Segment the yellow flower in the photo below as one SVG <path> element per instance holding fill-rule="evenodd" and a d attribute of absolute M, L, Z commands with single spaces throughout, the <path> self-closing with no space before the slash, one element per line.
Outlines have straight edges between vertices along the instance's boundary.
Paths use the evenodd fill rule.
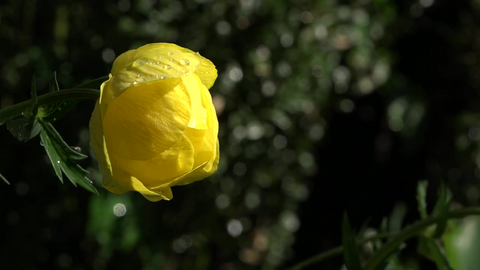
<path fill-rule="evenodd" d="M 173 44 L 161 43 L 144 45 L 138 49 L 125 52 L 116 59 L 108 80 L 101 85 L 101 95 L 94 109 L 90 123 L 91 146 L 98 161 L 103 177 L 103 186 L 111 192 L 119 194 L 131 191 L 137 191 L 152 202 L 163 199 L 170 200 L 172 196 L 171 187 L 177 185 L 183 185 L 206 178 L 216 171 L 219 159 L 218 122 L 209 89 L 213 84 L 217 76 L 217 72 L 212 62 L 196 53 Z"/>

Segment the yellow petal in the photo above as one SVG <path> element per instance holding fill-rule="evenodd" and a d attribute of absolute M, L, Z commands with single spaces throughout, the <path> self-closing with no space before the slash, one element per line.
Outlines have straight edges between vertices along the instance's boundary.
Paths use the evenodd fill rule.
<path fill-rule="evenodd" d="M 190 99 L 188 93 L 180 79 L 168 79 L 153 82 L 129 88 L 126 92 L 111 102 L 107 110 L 103 120 L 103 128 L 108 151 L 113 154 L 126 159 L 146 160 L 153 158 L 171 147 L 182 138 L 185 129 L 190 119 Z"/>
<path fill-rule="evenodd" d="M 103 183 L 110 183 L 112 178 L 112 170 L 110 161 L 106 147 L 103 131 L 102 124 L 102 120 L 99 103 L 97 102 L 94 109 L 90 122 L 90 144 L 98 162 L 99 168 L 103 176 Z"/>
<path fill-rule="evenodd" d="M 112 96 L 116 97 L 129 87 L 135 84 L 140 84 L 164 78 L 180 78 L 193 73 L 197 74 L 200 78 L 203 84 L 208 88 L 212 86 L 217 76 L 217 70 L 211 61 L 192 51 L 174 44 L 164 43 L 155 43 L 153 44 L 148 44 L 137 49 L 128 51 L 119 56 L 114 62 L 112 70 L 112 74 L 114 78 L 112 82 L 112 89 L 116 92 Z"/>
<path fill-rule="evenodd" d="M 207 121 L 207 108 L 205 103 L 202 99 L 202 88 L 206 87 L 201 83 L 196 74 L 191 74 L 190 76 L 186 76 L 182 78 L 183 81 L 187 89 L 188 89 L 191 101 L 191 118 L 189 122 L 188 127 L 198 129 L 205 129 L 209 128 Z"/>
<path fill-rule="evenodd" d="M 164 183 L 169 179 L 177 177 L 186 173 L 192 170 L 194 162 L 194 150 L 193 146 L 187 138 L 184 135 L 180 140 L 167 150 L 149 160 L 133 160 L 116 157 L 115 158 L 116 163 L 124 170 L 141 181 L 146 187 L 158 186 Z"/>
<path fill-rule="evenodd" d="M 186 174 L 173 179 L 169 180 L 169 184 L 165 184 L 158 187 L 153 187 L 152 189 L 160 188 L 164 188 L 167 186 L 186 185 L 196 181 L 202 180 L 212 175 L 217 169 L 219 161 L 220 156 L 218 140 L 215 151 L 214 151 L 212 159 L 203 163 L 196 167 L 190 172 Z"/>
<path fill-rule="evenodd" d="M 121 169 L 115 164 L 115 160 L 113 160 L 113 181 L 109 184 L 103 186 L 108 190 L 113 193 L 117 194 L 121 194 L 125 193 L 129 191 L 135 191 L 140 193 L 146 198 L 151 201 L 158 201 L 163 199 L 168 200 L 172 199 L 173 195 L 170 188 L 167 187 L 153 191 L 148 188 L 140 181 L 136 178 L 130 175 L 126 172 Z"/>

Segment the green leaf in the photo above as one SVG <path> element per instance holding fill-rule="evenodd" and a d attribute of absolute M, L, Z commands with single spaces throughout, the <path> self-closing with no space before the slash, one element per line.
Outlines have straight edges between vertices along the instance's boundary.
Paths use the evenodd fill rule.
<path fill-rule="evenodd" d="M 69 158 L 75 160 L 81 160 L 86 158 L 89 157 L 78 152 L 73 149 L 63 140 L 61 136 L 56 130 L 51 123 L 42 123 L 43 128 L 51 139 L 56 147 L 60 147 L 61 153 L 65 155 L 65 158 Z"/>
<path fill-rule="evenodd" d="M 36 85 L 35 74 L 32 78 L 31 87 L 31 100 L 30 113 L 23 117 L 6 121 L 7 123 L 7 128 L 14 137 L 21 141 L 25 142 L 33 138 L 39 134 L 41 127 L 36 118 L 36 115 L 38 111 L 37 94 L 36 89 Z"/>
<path fill-rule="evenodd" d="M 6 184 L 10 185 L 9 181 L 1 174 L 0 175 L 0 179 L 3 180 Z"/>
<path fill-rule="evenodd" d="M 428 216 L 427 207 L 426 198 L 428 183 L 427 181 L 420 181 L 417 186 L 417 197 L 418 210 L 422 219 L 426 219 Z"/>
<path fill-rule="evenodd" d="M 457 221 L 450 221 L 448 228 L 442 239 L 444 244 L 445 252 L 454 270 L 473 270 L 480 269 L 480 258 L 479 254 L 480 246 L 480 217 L 475 217 L 471 216 Z"/>
<path fill-rule="evenodd" d="M 14 137 L 21 141 L 25 142 L 37 136 L 40 132 L 41 126 L 35 118 L 34 116 L 27 116 L 29 117 L 24 117 L 7 121 L 7 128 Z"/>
<path fill-rule="evenodd" d="M 422 236 L 419 240 L 418 252 L 425 257 L 436 263 L 437 269 L 442 270 L 453 270 L 453 269 L 445 253 L 443 248 L 437 240 L 429 238 Z"/>
<path fill-rule="evenodd" d="M 60 165 L 62 159 L 56 150 L 51 139 L 48 135 L 46 131 L 42 129 L 41 133 L 40 134 L 41 143 L 44 147 L 49 158 L 51 162 L 55 172 L 57 176 L 63 184 L 63 176 L 62 171 Z"/>
<path fill-rule="evenodd" d="M 78 184 L 88 190 L 98 195 L 98 192 L 91 182 L 86 176 L 89 173 L 76 163 L 76 160 L 84 159 L 86 156 L 75 151 L 66 144 L 53 126 L 49 123 L 42 122 L 41 141 L 49 157 L 56 174 L 63 183 L 62 172 L 63 172 L 75 187 Z"/>
<path fill-rule="evenodd" d="M 434 238 L 438 238 L 442 236 L 447 226 L 448 216 L 447 217 L 448 213 L 452 201 L 452 197 L 451 193 L 448 189 L 444 184 L 442 184 L 439 192 L 440 194 L 433 211 L 432 216 L 435 216 L 440 217 L 440 221 L 437 224 L 435 231 L 433 235 Z"/>
<path fill-rule="evenodd" d="M 347 214 L 345 213 L 344 215 L 342 229 L 342 243 L 344 250 L 344 259 L 347 269 L 352 270 L 361 270 L 362 268 L 360 262 L 359 255 L 356 242 L 356 236 L 351 227 L 351 225 Z"/>
<path fill-rule="evenodd" d="M 38 118 L 42 120 L 42 122 L 53 122 L 57 121 L 67 114 L 80 100 L 67 100 L 60 102 L 53 103 L 39 108 Z M 55 92 L 60 91 L 58 84 L 57 78 L 56 77 L 56 73 L 54 72 L 51 78 L 49 86 L 49 92 Z"/>

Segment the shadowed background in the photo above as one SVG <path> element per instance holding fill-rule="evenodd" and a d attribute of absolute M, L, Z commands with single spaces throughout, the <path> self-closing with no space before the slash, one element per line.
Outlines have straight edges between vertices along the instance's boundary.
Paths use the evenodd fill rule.
<path fill-rule="evenodd" d="M 37 137 L 24 145 L 14 139 L 5 128 L 1 130 L 0 171 L 11 183 L 10 187 L 0 183 L 0 261 L 9 269 L 273 269 L 288 266 L 341 243 L 341 216 L 347 210 L 356 229 L 364 225 L 379 228 L 383 217 L 393 216 L 411 222 L 418 218 L 415 200 L 415 191 L 418 180 L 429 179 L 432 192 L 442 180 L 450 186 L 459 204 L 478 204 L 480 196 L 478 176 L 480 128 L 478 110 L 480 33 L 479 2 L 463 0 L 390 1 L 386 0 L 320 1 L 241 0 L 237 1 L 208 0 L 30 1 L 5 0 L 0 5 L 0 108 L 29 99 L 31 76 L 36 73 L 38 94 L 45 93 L 51 74 L 56 71 L 61 89 L 71 88 L 88 80 L 107 75 L 115 58 L 125 51 L 151 42 L 172 42 L 199 52 L 215 63 L 220 75 L 211 91 L 220 121 L 221 162 L 217 173 L 208 179 L 188 186 L 173 188 L 175 198 L 169 202 L 150 203 L 138 194 L 113 195 L 102 189 L 98 197 L 68 183 L 60 184 Z M 81 147 L 83 153 L 93 156 L 89 147 L 88 122 L 95 102 L 87 100 L 80 103 L 55 126 L 68 144 Z M 428 269 L 433 265 L 415 254 L 415 248 L 406 249 L 402 259 L 416 261 L 413 269 Z M 101 178 L 93 157 L 80 164 L 90 171 L 90 178 L 99 185 Z M 340 269 L 342 261 L 338 257 L 311 269 Z"/>

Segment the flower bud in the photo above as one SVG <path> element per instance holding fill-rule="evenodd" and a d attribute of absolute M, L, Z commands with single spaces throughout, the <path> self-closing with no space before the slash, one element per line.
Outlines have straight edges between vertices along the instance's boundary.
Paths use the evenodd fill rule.
<path fill-rule="evenodd" d="M 91 145 L 103 176 L 103 186 L 111 192 L 119 194 L 131 191 L 137 191 L 151 201 L 157 201 L 163 199 L 170 200 L 172 196 L 171 187 L 177 185 L 183 185 L 206 178 L 215 172 L 219 160 L 218 121 L 209 90 L 218 75 L 212 62 L 196 53 L 173 44 L 157 43 L 143 46 L 137 49 L 125 52 L 116 59 L 108 80 L 101 85 L 101 95 L 94 109 L 90 123 Z"/>

